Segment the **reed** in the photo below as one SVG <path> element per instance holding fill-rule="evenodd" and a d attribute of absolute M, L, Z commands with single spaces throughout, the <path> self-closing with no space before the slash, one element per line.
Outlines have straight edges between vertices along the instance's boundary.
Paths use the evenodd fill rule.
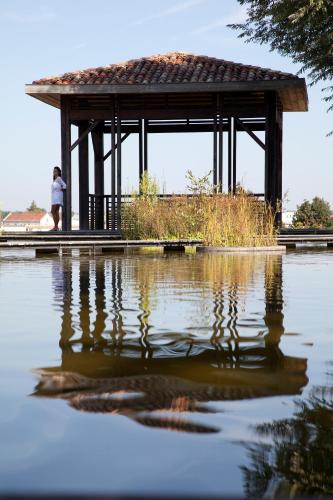
<path fill-rule="evenodd" d="M 141 188 L 141 193 L 134 195 L 131 202 L 123 206 L 123 238 L 130 239 L 202 239 L 206 245 L 225 246 L 268 246 L 276 244 L 276 233 L 274 225 L 274 213 L 268 205 L 240 189 L 236 195 L 218 193 L 211 189 L 204 189 L 193 193 L 192 197 L 175 195 L 167 199 L 158 198 L 156 181 L 150 181 L 145 178 Z"/>

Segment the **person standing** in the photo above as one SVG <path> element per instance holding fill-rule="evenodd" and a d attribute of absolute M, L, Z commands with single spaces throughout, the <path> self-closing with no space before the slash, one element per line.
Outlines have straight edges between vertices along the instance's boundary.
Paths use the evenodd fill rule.
<path fill-rule="evenodd" d="M 60 207 L 63 207 L 63 192 L 66 188 L 66 183 L 62 180 L 61 175 L 61 169 L 56 165 L 53 170 L 53 180 L 51 192 L 51 212 L 54 222 L 54 226 L 51 231 L 58 231 L 59 229 L 60 211 Z"/>

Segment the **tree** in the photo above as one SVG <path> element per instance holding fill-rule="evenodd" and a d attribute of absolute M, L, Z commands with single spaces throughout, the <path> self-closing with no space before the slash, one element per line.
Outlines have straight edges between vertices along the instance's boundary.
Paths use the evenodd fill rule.
<path fill-rule="evenodd" d="M 322 198 L 314 197 L 312 202 L 305 200 L 298 206 L 293 219 L 293 225 L 296 227 L 328 227 L 332 226 L 331 211 L 329 203 Z"/>
<path fill-rule="evenodd" d="M 333 389 L 332 385 L 314 387 L 306 400 L 295 400 L 294 417 L 261 424 L 255 428 L 259 438 L 264 438 L 267 443 L 260 441 L 247 447 L 251 465 L 241 467 L 243 473 L 246 498 L 265 498 L 269 489 L 271 498 L 274 490 L 274 498 L 316 497 L 327 498 L 333 494 Z"/>
<path fill-rule="evenodd" d="M 239 37 L 262 44 L 270 44 L 271 50 L 275 50 L 281 54 L 290 56 L 294 62 L 302 64 L 300 72 L 307 72 L 312 85 L 322 80 L 333 80 L 333 4 L 332 0 L 238 0 L 239 4 L 248 6 L 246 23 L 228 25 L 234 29 L 241 30 Z M 333 85 L 323 89 L 329 91 L 324 100 L 332 103 L 328 109 L 333 111 Z"/>
<path fill-rule="evenodd" d="M 30 205 L 27 209 L 27 211 L 32 212 L 37 212 L 41 211 L 45 212 L 45 209 L 38 207 L 35 201 L 36 200 L 32 200 L 31 204 Z"/>

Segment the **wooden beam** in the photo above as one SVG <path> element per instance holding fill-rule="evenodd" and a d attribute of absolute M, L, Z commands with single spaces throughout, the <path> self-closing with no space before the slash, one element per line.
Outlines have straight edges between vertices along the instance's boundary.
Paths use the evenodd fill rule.
<path fill-rule="evenodd" d="M 77 140 L 71 145 L 71 151 L 73 151 L 89 134 L 101 121 L 102 120 L 94 120 L 94 122 L 89 125 L 88 126 L 83 132 L 81 127 L 81 134 L 79 131 L 79 136 Z"/>
<path fill-rule="evenodd" d="M 72 192 L 71 179 L 71 125 L 69 117 L 69 100 L 67 96 L 62 96 L 61 101 L 61 149 L 62 171 L 63 179 L 67 186 L 66 190 L 64 192 L 64 204 L 62 214 L 62 229 L 65 231 L 71 231 L 72 205 L 72 199 L 71 192 Z"/>
<path fill-rule="evenodd" d="M 104 162 L 110 157 L 112 153 L 112 149 L 111 149 L 104 155 L 103 160 Z M 124 142 L 131 133 L 129 132 L 128 132 L 124 134 L 121 139 L 121 143 Z M 116 143 L 115 147 L 117 150 L 118 143 Z"/>
<path fill-rule="evenodd" d="M 257 143 L 264 151 L 265 149 L 265 145 L 251 130 L 251 129 L 238 118 L 236 117 L 235 119 L 237 124 Z"/>
<path fill-rule="evenodd" d="M 89 230 L 89 146 L 88 135 L 86 135 L 79 144 L 78 151 L 79 175 L 79 216 L 80 230 Z M 79 124 L 79 135 L 80 137 L 87 128 L 87 123 L 83 122 Z"/>
<path fill-rule="evenodd" d="M 167 108 L 151 109 L 146 105 L 142 108 L 128 109 L 122 109 L 122 118 L 125 120 L 130 119 L 134 120 L 143 119 L 181 119 L 204 118 L 212 118 L 214 115 L 214 108 L 207 107 L 201 108 L 192 108 L 186 107 L 174 109 Z M 259 105 L 245 106 L 236 104 L 232 105 L 224 105 L 224 117 L 238 116 L 242 118 L 253 118 L 257 117 L 259 118 L 265 115 L 265 108 L 264 103 Z M 106 120 L 110 118 L 109 109 L 97 109 L 83 110 L 72 110 L 70 114 L 71 120 L 88 120 L 92 118 Z"/>

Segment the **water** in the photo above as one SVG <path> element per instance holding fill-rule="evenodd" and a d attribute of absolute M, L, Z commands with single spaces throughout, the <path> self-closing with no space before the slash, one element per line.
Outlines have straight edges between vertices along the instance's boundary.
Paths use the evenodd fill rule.
<path fill-rule="evenodd" d="M 1 253 L 0 258 L 0 443 L 0 493 L 21 492 L 141 494 L 237 495 L 253 497 L 279 494 L 333 492 L 332 315 L 333 251 L 308 249 L 280 255 L 135 254 L 122 256 L 100 256 L 78 255 L 35 259 L 31 253 Z"/>

